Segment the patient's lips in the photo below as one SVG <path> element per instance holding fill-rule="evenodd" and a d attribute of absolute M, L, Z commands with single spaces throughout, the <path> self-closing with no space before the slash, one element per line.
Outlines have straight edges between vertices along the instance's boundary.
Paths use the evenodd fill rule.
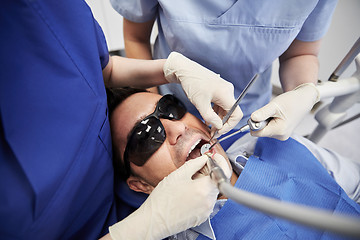
<path fill-rule="evenodd" d="M 201 154 L 200 150 L 201 146 L 205 144 L 206 142 L 206 141 L 202 139 L 198 139 L 200 140 L 196 142 L 195 143 L 191 148 L 187 157 L 186 161 L 193 159 L 194 159 L 201 156 Z"/>

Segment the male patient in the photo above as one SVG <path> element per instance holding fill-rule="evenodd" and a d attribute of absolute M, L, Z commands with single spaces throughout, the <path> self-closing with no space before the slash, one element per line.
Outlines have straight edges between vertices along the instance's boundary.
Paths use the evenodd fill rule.
<path fill-rule="evenodd" d="M 200 156 L 200 147 L 210 139 L 210 132 L 208 127 L 201 121 L 186 111 L 181 102 L 171 95 L 163 96 L 136 89 L 127 88 L 108 90 L 108 102 L 110 113 L 110 120 L 113 143 L 114 161 L 115 170 L 118 176 L 124 179 L 132 190 L 149 194 L 162 179 L 185 163 Z M 360 206 L 350 199 L 348 195 L 356 200 L 359 194 L 358 186 L 349 187 L 346 194 L 329 173 L 333 175 L 337 170 L 331 171 L 324 168 L 306 146 L 291 138 L 284 142 L 268 138 L 261 138 L 257 139 L 250 136 L 244 136 L 229 149 L 230 162 L 219 143 L 214 148 L 214 152 L 223 156 L 228 164 L 221 164 L 230 177 L 231 184 L 238 188 L 285 201 L 327 209 L 334 212 L 354 215 L 360 217 Z M 266 215 L 238 204 L 219 195 L 219 199 L 216 204 L 210 220 L 193 229 L 177 234 L 176 239 L 242 239 L 334 239 L 342 237 L 333 234 L 308 228 L 282 219 Z M 356 169 L 354 169 L 353 182 L 357 182 Z M 325 158 L 335 156 L 331 153 L 325 154 Z M 216 155 L 220 162 L 224 161 L 222 157 Z M 318 153 L 313 146 L 313 152 Z"/>

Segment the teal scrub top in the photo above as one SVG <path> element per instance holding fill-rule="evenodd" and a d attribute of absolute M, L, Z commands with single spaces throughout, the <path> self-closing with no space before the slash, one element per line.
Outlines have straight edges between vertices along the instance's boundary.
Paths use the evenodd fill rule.
<path fill-rule="evenodd" d="M 242 0 L 209 0 L 205 1 L 183 0 L 179 1 L 165 0 L 111 0 L 114 9 L 127 19 L 134 22 L 144 22 L 156 18 L 159 32 L 154 48 L 154 58 L 166 58 L 171 51 L 177 51 L 217 73 L 223 78 L 235 85 L 235 98 L 239 95 L 255 73 L 263 73 L 261 77 L 257 80 L 243 100 L 240 106 L 244 114 L 244 118 L 237 127 L 242 126 L 252 113 L 267 103 L 271 96 L 271 64 L 287 49 L 294 39 L 305 41 L 314 41 L 323 37 L 329 26 L 332 15 L 336 5 L 337 0 L 308 0 L 304 1 L 292 0 L 275 0 L 271 1 L 259 0 L 246 1 Z M 198 117 L 200 116 L 184 94 L 182 88 L 176 84 L 168 84 L 160 87 L 161 94 L 173 93 L 179 97 L 186 105 L 189 111 Z"/>

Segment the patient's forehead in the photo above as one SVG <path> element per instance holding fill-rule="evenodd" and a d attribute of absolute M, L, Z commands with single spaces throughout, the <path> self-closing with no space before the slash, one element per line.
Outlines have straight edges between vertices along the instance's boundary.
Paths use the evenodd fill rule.
<path fill-rule="evenodd" d="M 162 95 L 145 92 L 140 92 L 132 95 L 123 101 L 113 112 L 111 120 L 112 132 L 115 136 L 112 137 L 115 138 L 121 149 L 124 149 L 127 141 L 127 136 L 132 129 L 138 121 L 144 118 L 155 110 L 156 103 L 158 102 Z"/>

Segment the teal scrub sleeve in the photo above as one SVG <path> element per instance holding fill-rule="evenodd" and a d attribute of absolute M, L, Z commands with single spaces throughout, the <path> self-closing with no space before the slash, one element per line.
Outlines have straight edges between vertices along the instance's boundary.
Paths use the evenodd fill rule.
<path fill-rule="evenodd" d="M 134 0 L 128 1 L 114 0 L 110 0 L 111 3 L 113 8 L 121 15 L 125 18 L 131 21 L 136 22 L 145 22 L 150 20 L 156 17 L 158 12 L 158 1 L 156 0 Z"/>
<path fill-rule="evenodd" d="M 297 39 L 303 41 L 315 41 L 320 39 L 324 36 L 328 29 L 330 25 L 332 16 L 334 12 L 337 2 L 337 0 L 320 0 L 317 4 L 315 8 L 310 14 L 304 23 L 299 33 L 296 38 Z"/>

